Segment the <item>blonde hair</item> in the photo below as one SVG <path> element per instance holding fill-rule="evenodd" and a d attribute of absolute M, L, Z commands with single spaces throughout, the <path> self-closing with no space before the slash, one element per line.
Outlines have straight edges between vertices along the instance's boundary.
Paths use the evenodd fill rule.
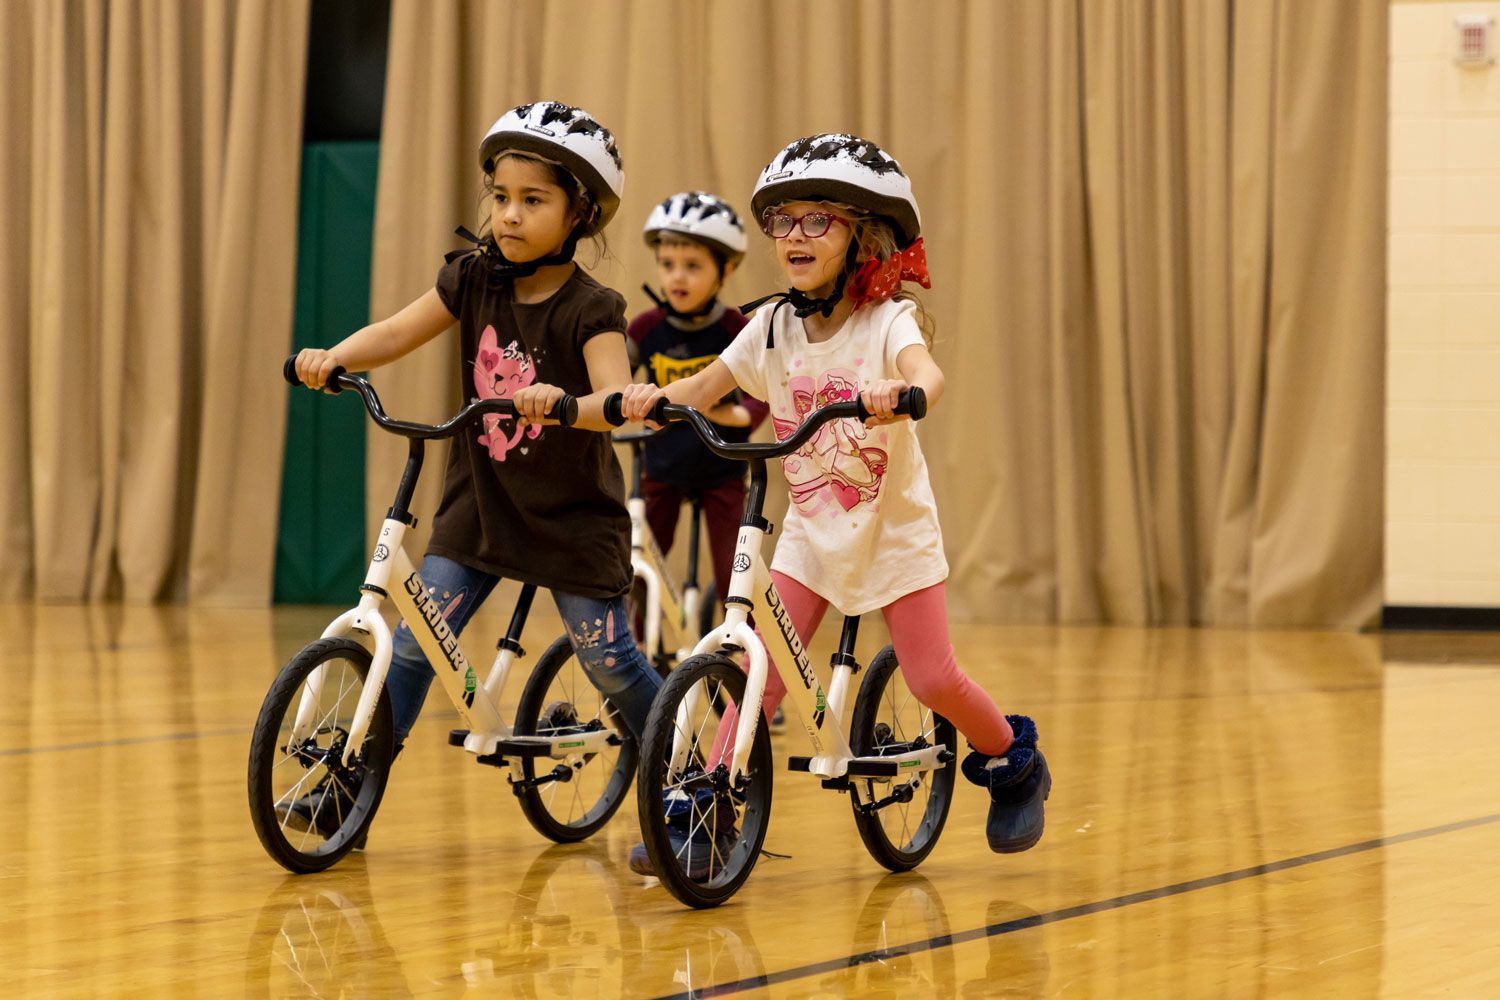
<path fill-rule="evenodd" d="M 562 189 L 568 200 L 568 208 L 579 221 L 575 224 L 590 228 L 599 212 L 597 204 L 580 181 L 560 163 L 539 155 L 525 151 L 510 149 L 498 154 L 493 161 L 495 169 L 506 158 L 535 163 L 548 169 L 553 183 Z M 494 170 L 484 173 L 478 204 L 479 222 L 478 236 L 482 239 L 491 238 L 489 201 L 494 195 Z M 595 249 L 595 260 L 589 267 L 596 267 L 609 253 L 608 243 L 601 227 L 586 237 Z"/>

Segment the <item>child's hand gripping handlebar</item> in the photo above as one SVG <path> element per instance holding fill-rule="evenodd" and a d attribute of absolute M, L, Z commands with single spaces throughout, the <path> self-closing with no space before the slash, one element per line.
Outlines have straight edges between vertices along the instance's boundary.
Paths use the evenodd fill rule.
<path fill-rule="evenodd" d="M 766 459 L 780 457 L 799 450 L 824 424 L 836 419 L 855 418 L 864 421 L 872 415 L 859 397 L 852 401 L 829 404 L 814 410 L 788 438 L 774 443 L 729 443 L 719 436 L 715 425 L 698 410 L 689 406 L 673 404 L 662 398 L 655 404 L 649 418 L 653 423 L 664 424 L 673 420 L 686 420 L 710 452 L 728 459 Z M 894 412 L 918 421 L 926 415 L 926 397 L 923 389 L 913 386 L 903 391 Z M 622 393 L 613 393 L 604 401 L 604 419 L 617 427 L 625 422 L 622 410 Z"/>
<path fill-rule="evenodd" d="M 372 419 L 383 429 L 404 437 L 430 439 L 449 437 L 488 414 L 515 416 L 513 400 L 500 398 L 479 400 L 471 403 L 447 421 L 439 425 L 430 425 L 392 419 L 387 416 L 374 389 L 367 380 L 349 373 L 340 365 L 331 372 L 325 387 L 330 393 L 337 393 L 348 387 L 359 393 Z M 565 428 L 575 424 L 578 414 L 578 405 L 575 397 L 565 394 L 546 415 Z M 295 371 L 295 355 L 284 361 L 283 376 L 290 385 L 302 385 Z"/>

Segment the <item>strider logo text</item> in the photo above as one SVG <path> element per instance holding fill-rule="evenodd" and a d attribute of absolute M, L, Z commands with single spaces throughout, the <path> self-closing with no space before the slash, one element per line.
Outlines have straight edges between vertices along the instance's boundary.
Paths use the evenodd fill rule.
<path fill-rule="evenodd" d="M 406 592 L 412 599 L 423 620 L 427 623 L 438 642 L 444 657 L 454 672 L 470 678 L 474 674 L 459 646 L 457 638 L 443 615 L 440 607 L 431 598 L 423 587 L 417 574 L 413 573 L 405 579 L 403 586 Z M 469 687 L 464 700 L 472 708 L 474 698 L 474 689 Z"/>

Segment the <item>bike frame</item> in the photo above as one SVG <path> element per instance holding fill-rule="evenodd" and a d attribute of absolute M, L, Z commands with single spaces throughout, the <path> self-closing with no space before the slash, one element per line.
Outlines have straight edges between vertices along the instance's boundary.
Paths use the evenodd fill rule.
<path fill-rule="evenodd" d="M 833 658 L 831 682 L 813 668 L 773 582 L 762 554 L 764 540 L 774 527 L 762 517 L 767 477 L 766 461 L 799 448 L 821 424 L 838 417 L 868 417 L 861 404 L 834 404 L 809 417 L 789 438 L 774 445 L 732 444 L 723 441 L 702 414 L 691 408 L 661 403 L 653 419 L 659 423 L 671 418 L 687 420 L 710 450 L 724 457 L 749 460 L 751 482 L 737 543 L 723 623 L 703 636 L 692 651 L 697 654 L 744 652 L 748 657 L 746 686 L 737 721 L 735 747 L 730 764 L 730 780 L 737 785 L 743 778 L 756 731 L 763 714 L 760 709 L 774 653 L 777 662 L 792 665 L 797 682 L 786 686 L 812 754 L 807 758 L 793 758 L 792 765 L 835 783 L 849 777 L 889 777 L 907 770 L 933 770 L 943 766 L 944 747 L 935 746 L 878 757 L 855 757 L 846 736 L 845 717 L 851 679 L 858 666 L 852 655 L 857 619 L 847 618 L 840 650 Z M 672 769 L 680 773 L 687 768 L 690 752 L 689 719 L 697 714 L 706 695 L 701 684 L 694 687 L 678 707 L 671 759 Z M 749 624 L 750 615 L 760 606 L 769 611 L 768 636 L 764 641 Z M 917 417 L 925 410 L 925 398 L 919 397 Z M 618 396 L 612 406 L 618 416 Z"/>
<path fill-rule="evenodd" d="M 701 609 L 702 591 L 692 579 L 679 589 L 646 522 L 644 499 L 632 498 L 627 503 L 632 525 L 631 536 L 633 574 L 645 585 L 646 597 L 642 638 L 649 655 L 654 656 L 661 650 L 674 649 L 679 661 L 687 656 L 700 637 L 694 627 Z M 699 525 L 696 513 L 692 522 L 695 535 Z"/>
<path fill-rule="evenodd" d="M 871 415 L 861 400 L 828 404 L 809 414 L 789 436 L 773 444 L 726 443 L 699 410 L 660 398 L 649 419 L 660 426 L 670 420 L 685 420 L 711 452 L 725 458 L 749 461 L 751 482 L 737 543 L 723 623 L 704 636 L 694 649 L 694 654 L 746 653 L 746 685 L 737 721 L 735 747 L 729 765 L 729 779 L 736 788 L 742 783 L 757 728 L 762 720 L 761 706 L 774 652 L 779 663 L 792 665 L 798 682 L 786 686 L 812 754 L 806 758 L 792 757 L 791 767 L 820 776 L 829 787 L 847 787 L 847 778 L 878 779 L 912 771 L 929 771 L 945 766 L 949 749 L 938 745 L 881 756 L 855 757 L 846 737 L 845 716 L 851 679 L 857 667 L 852 653 L 858 619 L 847 618 L 839 652 L 833 657 L 831 683 L 812 667 L 763 559 L 763 543 L 774 527 L 763 516 L 768 460 L 790 454 L 805 445 L 824 423 L 843 418 L 868 419 Z M 701 682 L 689 691 L 676 711 L 670 766 L 678 775 L 687 771 L 691 750 L 691 718 L 696 717 L 707 695 Z M 919 419 L 926 414 L 926 399 L 919 387 L 904 391 L 896 412 Z M 748 623 L 757 606 L 766 609 L 775 626 L 764 641 Z M 605 402 L 606 420 L 624 423 L 620 394 Z"/>
<path fill-rule="evenodd" d="M 835 655 L 830 681 L 813 667 L 785 609 L 761 553 L 768 529 L 746 524 L 741 526 L 724 623 L 707 634 L 694 650 L 696 654 L 743 650 L 748 656 L 747 681 L 737 720 L 735 748 L 730 763 L 730 779 L 737 783 L 744 774 L 757 728 L 763 721 L 760 706 L 772 665 L 770 647 L 777 662 L 793 665 L 798 683 L 787 683 L 787 693 L 799 717 L 803 733 L 812 752 L 805 769 L 828 781 L 852 775 L 851 765 L 879 762 L 883 771 L 934 770 L 944 766 L 942 745 L 880 757 L 856 757 L 847 740 L 844 720 L 854 668 L 851 657 Z M 706 695 L 698 685 L 679 706 L 671 767 L 680 772 L 688 764 L 690 719 L 696 715 Z M 749 626 L 749 616 L 759 607 L 767 608 L 775 628 L 763 628 L 761 635 Z"/>
<path fill-rule="evenodd" d="M 525 584 L 509 628 L 482 684 L 458 639 L 402 546 L 406 531 L 415 521 L 408 509 L 423 462 L 425 439 L 449 436 L 491 411 L 505 413 L 510 400 L 488 400 L 473 404 L 446 423 L 435 427 L 388 419 L 368 382 L 340 372 L 330 379 L 330 385 L 358 390 L 376 424 L 410 438 L 408 460 L 395 500 L 382 525 L 362 586 L 359 604 L 333 620 L 322 633 L 323 638 L 344 637 L 356 632 L 369 636 L 374 646 L 371 665 L 351 725 L 342 760 L 347 767 L 364 741 L 388 673 L 393 651 L 393 632 L 380 610 L 387 598 L 394 604 L 400 620 L 407 624 L 464 724 L 463 748 L 491 764 L 510 764 L 512 781 L 524 779 L 520 756 L 541 756 L 569 760 L 604 750 L 617 735 L 611 728 L 557 737 L 517 736 L 500 714 L 500 699 L 513 664 L 526 655 L 518 640 L 536 588 Z M 319 705 L 330 665 L 324 664 L 310 674 L 299 703 L 291 737 L 295 744 L 307 740 L 317 725 Z"/>
<path fill-rule="evenodd" d="M 687 579 L 680 589 L 669 570 L 647 521 L 645 501 L 641 494 L 641 445 L 652 434 L 633 434 L 615 438 L 616 443 L 629 444 L 632 449 L 632 493 L 626 504 L 631 523 L 631 563 L 635 578 L 641 580 L 646 592 L 642 638 L 649 657 L 655 657 L 667 649 L 674 650 L 679 663 L 700 639 L 697 628 L 703 593 L 697 582 L 701 507 L 695 499 L 692 507 Z"/>

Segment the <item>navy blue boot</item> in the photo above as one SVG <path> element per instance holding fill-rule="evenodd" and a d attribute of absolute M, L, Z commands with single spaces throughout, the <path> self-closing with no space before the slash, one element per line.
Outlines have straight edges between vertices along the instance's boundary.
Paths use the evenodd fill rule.
<path fill-rule="evenodd" d="M 1044 826 L 1044 802 L 1050 793 L 1051 779 L 1046 759 L 1037 747 L 1037 731 L 1034 721 L 1027 716 L 1009 715 L 1005 717 L 1013 729 L 1014 741 L 1005 756 L 996 758 L 974 750 L 962 761 L 961 770 L 970 782 L 990 790 L 991 800 L 986 829 L 989 848 L 998 853 L 1016 853 L 1030 849 L 1041 839 Z"/>

